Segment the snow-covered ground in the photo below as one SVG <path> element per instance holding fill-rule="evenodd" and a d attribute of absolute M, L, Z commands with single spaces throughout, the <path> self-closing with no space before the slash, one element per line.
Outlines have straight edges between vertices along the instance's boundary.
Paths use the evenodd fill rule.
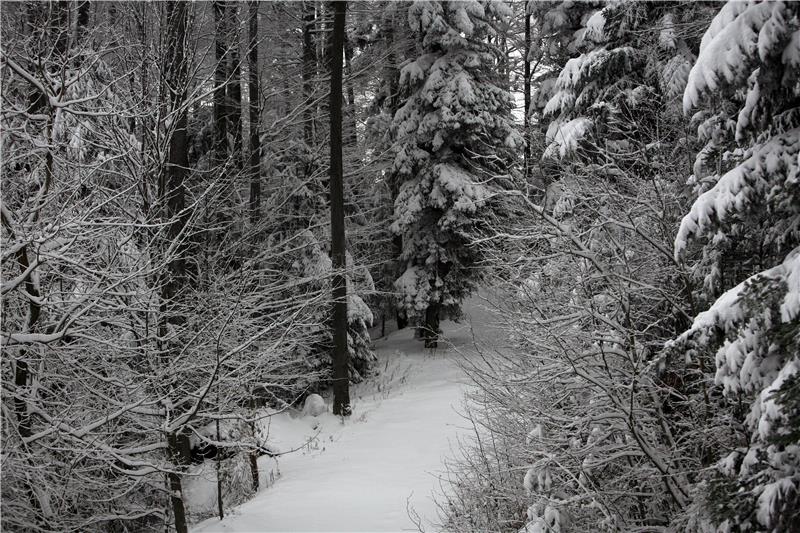
<path fill-rule="evenodd" d="M 300 451 L 282 456 L 278 461 L 279 475 L 272 485 L 261 490 L 253 499 L 227 512 L 225 520 L 209 519 L 192 528 L 195 532 L 396 531 L 418 530 L 409 513 L 418 515 L 425 530 L 435 530 L 438 516 L 434 495 L 442 490 L 443 461 L 468 427 L 459 414 L 466 380 L 457 363 L 459 359 L 474 354 L 473 341 L 477 338 L 486 342 L 491 336 L 491 319 L 477 297 L 466 304 L 467 320 L 460 324 L 446 322 L 441 325 L 447 342 L 434 353 L 424 349 L 421 342 L 413 339 L 412 329 L 397 331 L 375 342 L 381 368 L 381 375 L 352 389 L 353 416 L 344 422 L 328 413 L 315 418 L 280 414 L 270 420 L 270 441 L 283 450 L 303 447 Z M 270 458 L 261 457 L 260 467 L 271 469 Z"/>

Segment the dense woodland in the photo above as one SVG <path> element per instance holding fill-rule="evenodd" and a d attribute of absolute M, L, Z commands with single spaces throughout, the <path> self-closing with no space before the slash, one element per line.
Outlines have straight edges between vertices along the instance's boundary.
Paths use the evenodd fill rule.
<path fill-rule="evenodd" d="M 200 518 L 183 496 L 187 480 L 203 461 L 216 469 L 219 514 L 261 489 L 254 464 L 271 446 L 257 424 L 268 413 L 299 404 L 309 394 L 333 389 L 335 415 L 350 415 L 349 385 L 377 374 L 370 335 L 397 327 L 415 327 L 421 347 L 437 348 L 441 320 L 460 318 L 462 301 L 481 287 L 492 287 L 513 351 L 491 350 L 466 369 L 474 385 L 466 414 L 476 433 L 448 463 L 450 491 L 440 504 L 445 531 L 800 531 L 800 2 L 540 1 L 534 2 L 467 1 L 124 2 L 66 1 L 2 3 L 2 526 L 9 531 L 184 531 Z"/>

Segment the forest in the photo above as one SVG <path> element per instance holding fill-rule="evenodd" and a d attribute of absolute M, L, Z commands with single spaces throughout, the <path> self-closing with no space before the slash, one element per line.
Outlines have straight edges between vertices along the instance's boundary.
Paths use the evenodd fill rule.
<path fill-rule="evenodd" d="M 167 1 L 28 0 L 0 4 L 0 92 L 2 427 L 0 490 L 2 530 L 22 532 L 322 530 L 301 521 L 319 517 L 332 530 L 487 532 L 800 532 L 800 2 L 659 0 Z M 406 522 L 344 522 L 369 491 L 320 462 L 349 448 L 347 470 L 376 472 L 396 460 L 397 512 Z M 411 452 L 429 445 L 428 458 L 445 469 L 429 511 L 413 510 L 403 472 L 426 474 Z M 268 516 L 237 527 L 251 512 L 280 513 L 276 496 L 316 468 L 317 479 L 299 490 L 307 505 L 284 523 Z M 344 490 L 343 503 L 314 506 Z M 467 427 L 448 445 L 451 424 Z M 286 444 L 302 423 L 301 444 Z"/>

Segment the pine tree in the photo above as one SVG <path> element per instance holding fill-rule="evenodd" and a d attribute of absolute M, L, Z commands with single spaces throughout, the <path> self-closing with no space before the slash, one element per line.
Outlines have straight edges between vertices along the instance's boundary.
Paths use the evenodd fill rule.
<path fill-rule="evenodd" d="M 690 72 L 683 102 L 685 113 L 701 108 L 695 115 L 701 137 L 708 142 L 699 155 L 692 181 L 701 193 L 682 222 L 674 245 L 677 260 L 692 260 L 699 243 L 701 269 L 733 243 L 761 251 L 757 262 L 747 263 L 742 282 L 724 292 L 673 345 L 695 359 L 712 355 L 716 363 L 715 380 L 731 403 L 744 402 L 749 408 L 743 421 L 741 444 L 722 458 L 700 494 L 698 523 L 705 528 L 788 531 L 800 524 L 800 282 L 800 104 L 800 5 L 787 2 L 729 2 L 720 10 L 703 37 L 699 55 Z M 713 156 L 723 151 L 727 172 L 718 172 Z M 725 150 L 732 139 L 737 145 Z"/>
<path fill-rule="evenodd" d="M 680 9 L 671 4 L 624 1 L 600 5 L 592 10 L 592 4 L 588 3 L 550 9 L 541 16 L 553 26 L 552 31 L 565 34 L 566 46 L 547 52 L 555 59 L 567 52 L 573 56 L 563 63 L 557 77 L 548 77 L 542 83 L 537 96 L 543 116 L 547 119 L 546 148 L 543 155 L 545 159 L 562 159 L 578 152 L 584 140 L 598 139 L 598 144 L 615 144 L 636 135 L 636 129 L 646 125 L 643 121 L 645 108 L 656 99 L 671 103 L 684 89 L 693 57 L 690 43 L 676 32 L 677 25 L 687 23 L 702 8 Z M 577 15 L 582 21 L 579 28 L 571 31 Z M 649 28 L 649 32 L 641 32 L 642 28 Z M 584 159 L 592 154 L 582 153 Z"/>
<path fill-rule="evenodd" d="M 486 42 L 495 33 L 494 24 L 501 24 L 510 14 L 504 3 L 476 1 L 469 2 L 417 1 L 409 9 L 409 24 L 419 40 L 422 55 L 402 68 L 400 85 L 409 97 L 394 117 L 392 127 L 397 139 L 396 156 L 393 167 L 394 178 L 399 184 L 392 229 L 402 236 L 403 249 L 399 260 L 405 269 L 394 284 L 400 295 L 400 305 L 425 328 L 426 347 L 436 347 L 440 317 L 458 317 L 461 301 L 474 290 L 480 277 L 481 254 L 469 244 L 486 226 L 486 220 L 501 205 L 503 187 L 508 180 L 513 151 L 522 147 L 523 141 L 510 122 L 512 103 L 509 93 L 499 86 L 494 74 L 499 52 Z"/>

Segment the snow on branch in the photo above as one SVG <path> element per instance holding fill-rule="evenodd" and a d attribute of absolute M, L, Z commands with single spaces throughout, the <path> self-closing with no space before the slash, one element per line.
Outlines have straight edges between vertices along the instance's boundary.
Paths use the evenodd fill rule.
<path fill-rule="evenodd" d="M 544 153 L 541 159 L 556 158 L 563 158 L 573 153 L 577 150 L 579 142 L 589 134 L 593 127 L 593 123 L 589 118 L 583 117 L 579 117 L 562 124 L 557 121 L 552 122 L 548 129 L 546 138 L 551 141 Z"/>
<path fill-rule="evenodd" d="M 690 73 L 683 101 L 684 112 L 688 113 L 698 105 L 705 94 L 712 93 L 726 86 L 739 86 L 749 76 L 757 56 L 763 61 L 774 52 L 774 48 L 788 29 L 784 15 L 786 8 L 785 2 L 728 2 L 720 11 L 713 21 L 702 40 L 698 58 Z"/>
<path fill-rule="evenodd" d="M 710 308 L 696 317 L 691 327 L 667 347 L 706 346 L 720 332 L 724 337 L 716 353 L 716 383 L 723 386 L 726 393 L 758 392 L 758 396 L 751 408 L 748 422 L 761 439 L 768 439 L 777 419 L 783 416 L 780 405 L 775 400 L 775 394 L 784 382 L 799 369 L 798 354 L 785 353 L 778 345 L 762 342 L 770 334 L 768 330 L 780 324 L 795 324 L 800 316 L 800 246 L 791 252 L 780 265 L 754 275 L 721 295 Z M 752 302 L 754 298 L 760 301 L 771 297 L 775 299 L 778 316 L 774 316 L 771 306 L 754 308 Z"/>
<path fill-rule="evenodd" d="M 800 128 L 795 128 L 775 137 L 753 149 L 749 158 L 722 176 L 715 186 L 698 197 L 688 214 L 682 220 L 675 242 L 675 258 L 679 258 L 685 250 L 689 239 L 703 235 L 717 225 L 726 223 L 731 216 L 742 212 L 763 201 L 778 200 L 787 189 L 800 187 L 800 180 L 798 158 L 800 151 Z"/>
<path fill-rule="evenodd" d="M 735 323 L 743 322 L 746 318 L 746 311 L 741 302 L 741 296 L 747 286 L 758 280 L 766 280 L 783 281 L 791 288 L 800 289 L 800 246 L 791 252 L 781 264 L 752 276 L 722 294 L 708 310 L 701 313 L 696 317 L 690 329 L 686 331 L 671 344 L 678 344 L 686 341 L 700 332 L 716 326 L 729 331 Z M 787 323 L 797 318 L 800 313 L 800 290 L 788 290 L 780 307 L 781 321 Z"/>

